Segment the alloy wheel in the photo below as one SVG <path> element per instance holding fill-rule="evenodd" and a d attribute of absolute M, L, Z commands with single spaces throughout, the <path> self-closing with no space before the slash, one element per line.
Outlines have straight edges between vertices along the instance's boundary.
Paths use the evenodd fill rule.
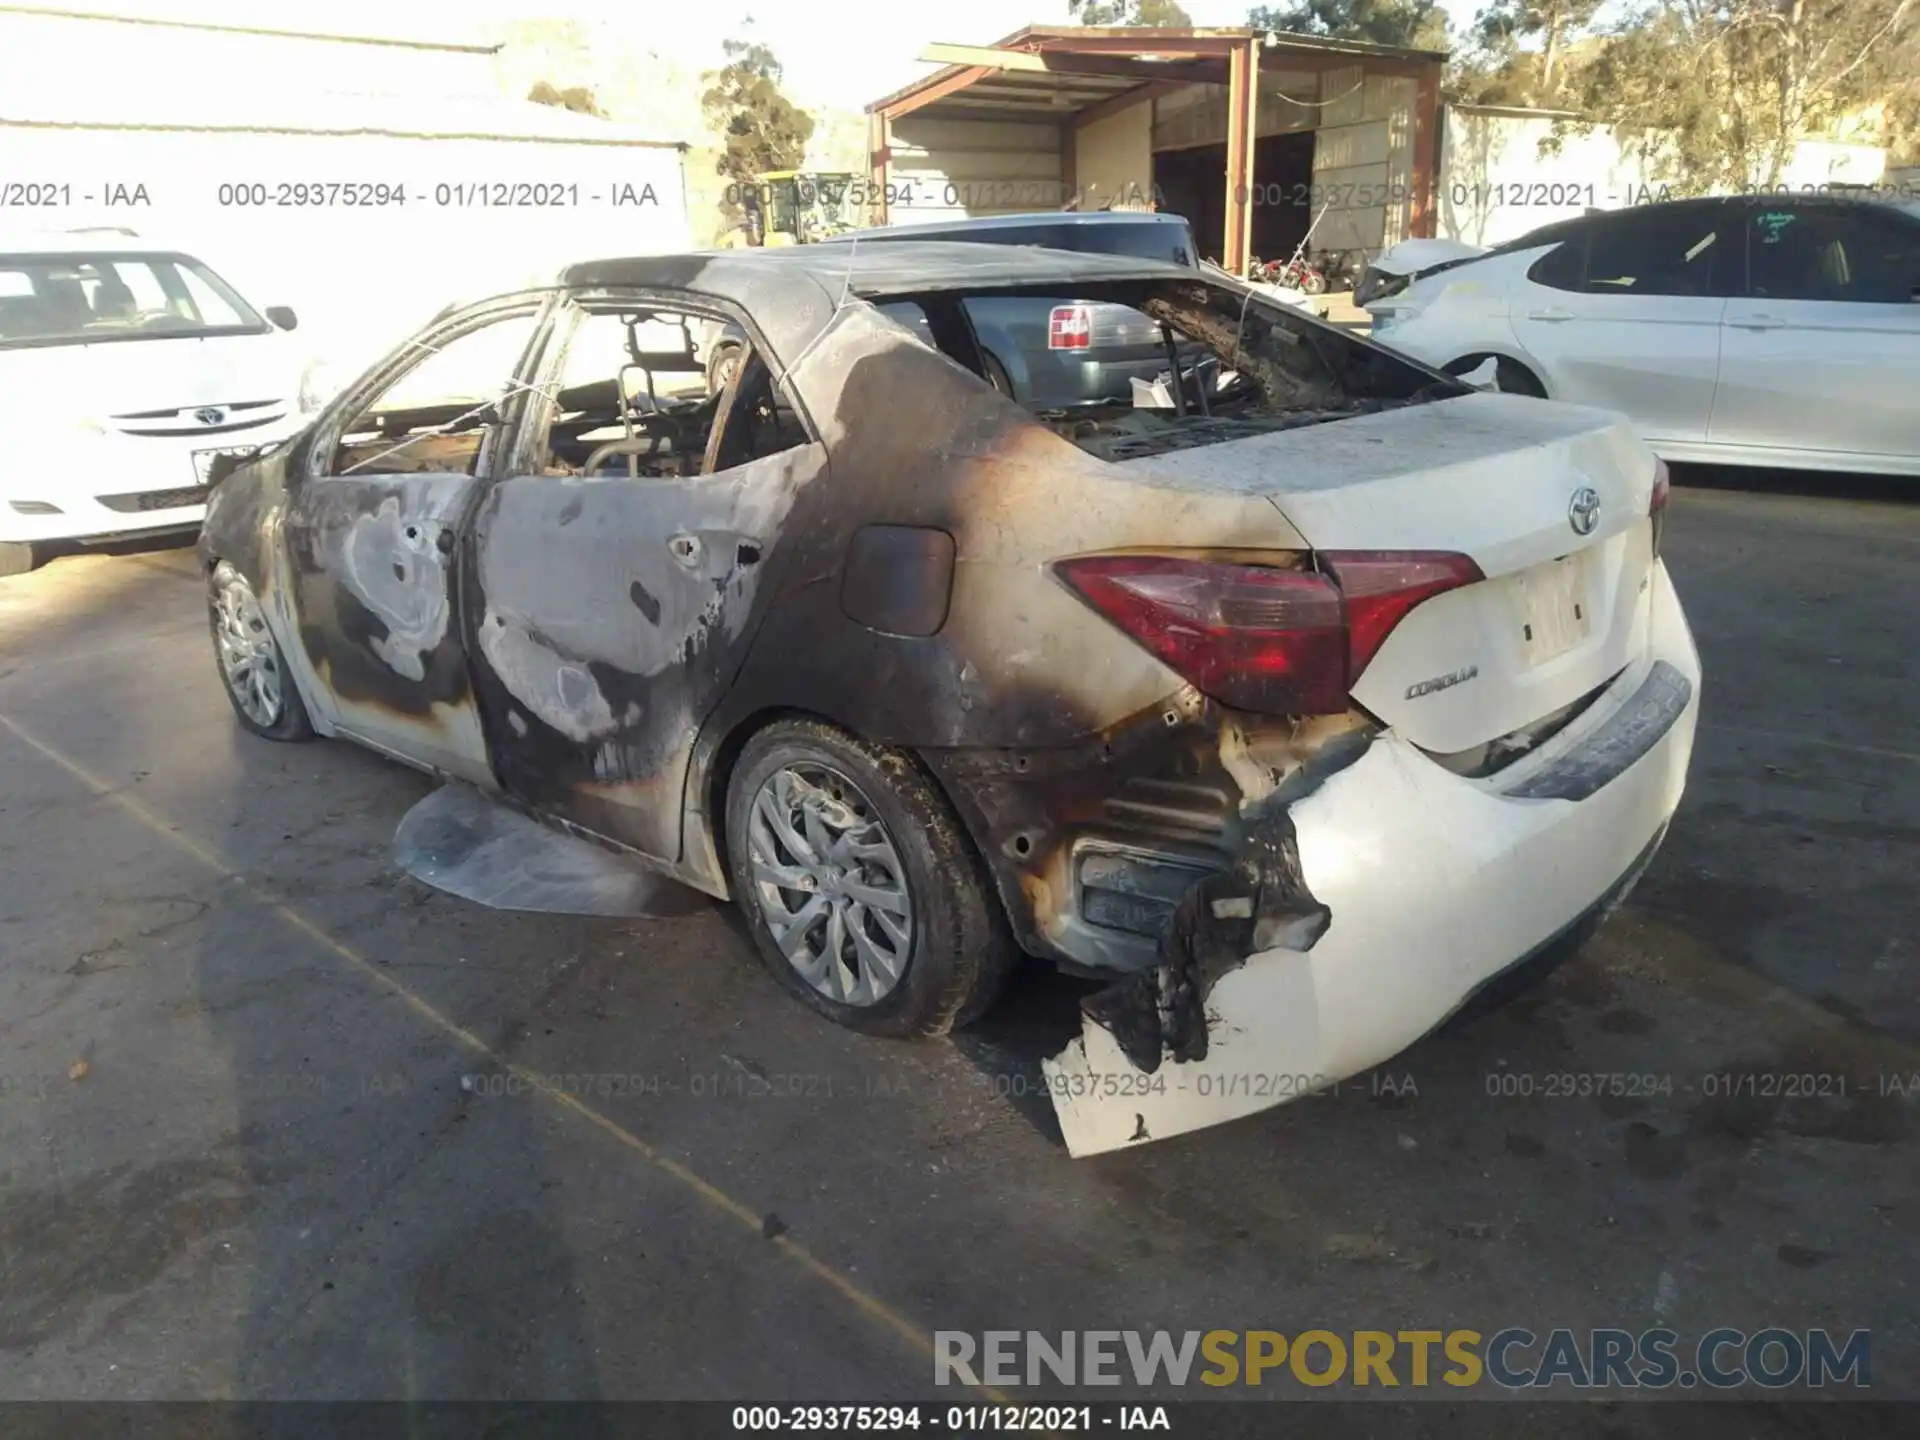
<path fill-rule="evenodd" d="M 756 904 L 784 958 L 818 993 L 849 1006 L 869 1006 L 884 998 L 899 983 L 910 959 L 914 930 L 912 899 L 899 853 L 870 800 L 846 776 L 823 764 L 797 763 L 771 773 L 756 791 L 749 812 L 748 852 Z"/>
<path fill-rule="evenodd" d="M 214 576 L 215 641 L 224 681 L 242 712 L 257 726 L 270 727 L 280 719 L 284 702 L 283 680 L 278 650 L 255 594 L 242 576 L 224 561 Z"/>

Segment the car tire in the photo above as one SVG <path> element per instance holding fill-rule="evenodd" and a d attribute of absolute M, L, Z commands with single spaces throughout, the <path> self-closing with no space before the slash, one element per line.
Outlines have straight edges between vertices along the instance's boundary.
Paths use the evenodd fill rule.
<path fill-rule="evenodd" d="M 256 736 L 279 741 L 303 741 L 315 737 L 311 722 L 281 650 L 250 584 L 230 562 L 220 561 L 209 576 L 209 620 L 217 665 L 225 692 L 241 725 Z"/>
<path fill-rule="evenodd" d="M 29 573 L 45 563 L 47 556 L 43 548 L 30 542 L 0 542 L 0 579 Z"/>
<path fill-rule="evenodd" d="M 790 993 L 834 1022 L 868 1034 L 906 1038 L 935 1037 L 981 1016 L 998 996 L 1018 952 L 968 838 L 948 803 L 910 754 L 867 742 L 821 721 L 794 719 L 775 722 L 751 736 L 730 773 L 724 830 L 732 888 L 764 964 Z"/>
<path fill-rule="evenodd" d="M 738 371 L 743 354 L 742 346 L 733 344 L 722 346 L 716 350 L 708 363 L 707 376 L 710 397 L 720 395 Z"/>

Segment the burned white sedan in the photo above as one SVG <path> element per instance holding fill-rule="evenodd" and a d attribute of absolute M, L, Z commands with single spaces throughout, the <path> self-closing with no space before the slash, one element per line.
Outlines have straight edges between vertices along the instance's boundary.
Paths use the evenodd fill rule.
<path fill-rule="evenodd" d="M 1075 1155 L 1166 1136 L 1256 1110 L 1374 1065 L 1559 955 L 1626 890 L 1657 846 L 1684 786 L 1698 702 L 1698 659 L 1659 555 L 1666 476 L 1618 416 L 1469 388 L 1230 283 L 1148 261 L 928 242 L 600 261 L 572 267 L 555 286 L 453 311 L 340 396 L 306 431 L 219 486 L 202 542 L 220 670 L 242 725 L 269 738 L 344 735 L 448 780 L 410 819 L 413 869 L 490 904 L 619 913 L 621 877 L 653 874 L 740 904 L 772 975 L 827 1018 L 877 1035 L 934 1036 L 983 1013 L 1020 952 L 1108 981 L 1085 1001 L 1083 1035 L 1047 1064 L 1063 1132 Z M 1161 327 L 1165 376 L 1070 410 L 1027 411 L 990 385 L 968 308 L 978 300 L 1067 294 L 1131 305 Z M 693 336 L 720 324 L 749 336 L 752 350 L 715 394 Z M 474 815 L 501 817 L 477 842 Z"/>

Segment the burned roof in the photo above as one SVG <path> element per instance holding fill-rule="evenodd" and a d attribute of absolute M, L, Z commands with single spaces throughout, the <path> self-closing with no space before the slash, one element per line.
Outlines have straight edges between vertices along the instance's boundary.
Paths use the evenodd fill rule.
<path fill-rule="evenodd" d="M 1205 277 L 1192 268 L 1125 256 L 992 244 L 935 241 L 843 243 L 589 261 L 567 267 L 558 278 L 563 287 L 684 290 L 736 303 L 747 311 L 778 355 L 792 357 L 813 341 L 845 299 L 877 300 L 957 290 L 1002 291 L 1020 289 L 1072 298 L 1077 289 L 1102 283 L 1175 278 L 1198 282 Z"/>
<path fill-rule="evenodd" d="M 566 268 L 560 279 L 564 286 L 686 289 L 741 301 L 771 285 L 819 285 L 836 295 L 851 294 L 863 298 L 977 288 L 988 289 L 1179 276 L 1195 278 L 1191 269 L 1131 257 L 1000 244 L 894 240 L 610 259 L 582 262 Z"/>

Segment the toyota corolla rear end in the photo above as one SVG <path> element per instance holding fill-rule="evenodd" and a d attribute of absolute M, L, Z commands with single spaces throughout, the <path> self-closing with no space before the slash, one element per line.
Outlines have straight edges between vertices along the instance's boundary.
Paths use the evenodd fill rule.
<path fill-rule="evenodd" d="M 1387 1060 L 1478 998 L 1499 992 L 1566 950 L 1622 896 L 1649 860 L 1680 800 L 1692 744 L 1701 680 L 1693 641 L 1659 555 L 1666 472 L 1616 415 L 1513 397 L 1475 394 L 1120 462 L 1116 469 L 1147 484 L 1264 494 L 1304 545 L 1267 554 L 1125 551 L 1063 557 L 1053 568 L 1059 581 L 1219 709 L 1222 759 L 1238 791 L 1230 824 L 1239 846 L 1227 868 L 1180 870 L 1181 856 L 1149 845 L 1079 846 L 1070 929 L 1155 931 L 1153 961 L 1088 1000 L 1083 1035 L 1046 1066 L 1070 1150 L 1083 1155 L 1198 1128 L 1304 1096 Z M 1160 796 L 1175 811 L 1206 786 L 1204 780 Z"/>

